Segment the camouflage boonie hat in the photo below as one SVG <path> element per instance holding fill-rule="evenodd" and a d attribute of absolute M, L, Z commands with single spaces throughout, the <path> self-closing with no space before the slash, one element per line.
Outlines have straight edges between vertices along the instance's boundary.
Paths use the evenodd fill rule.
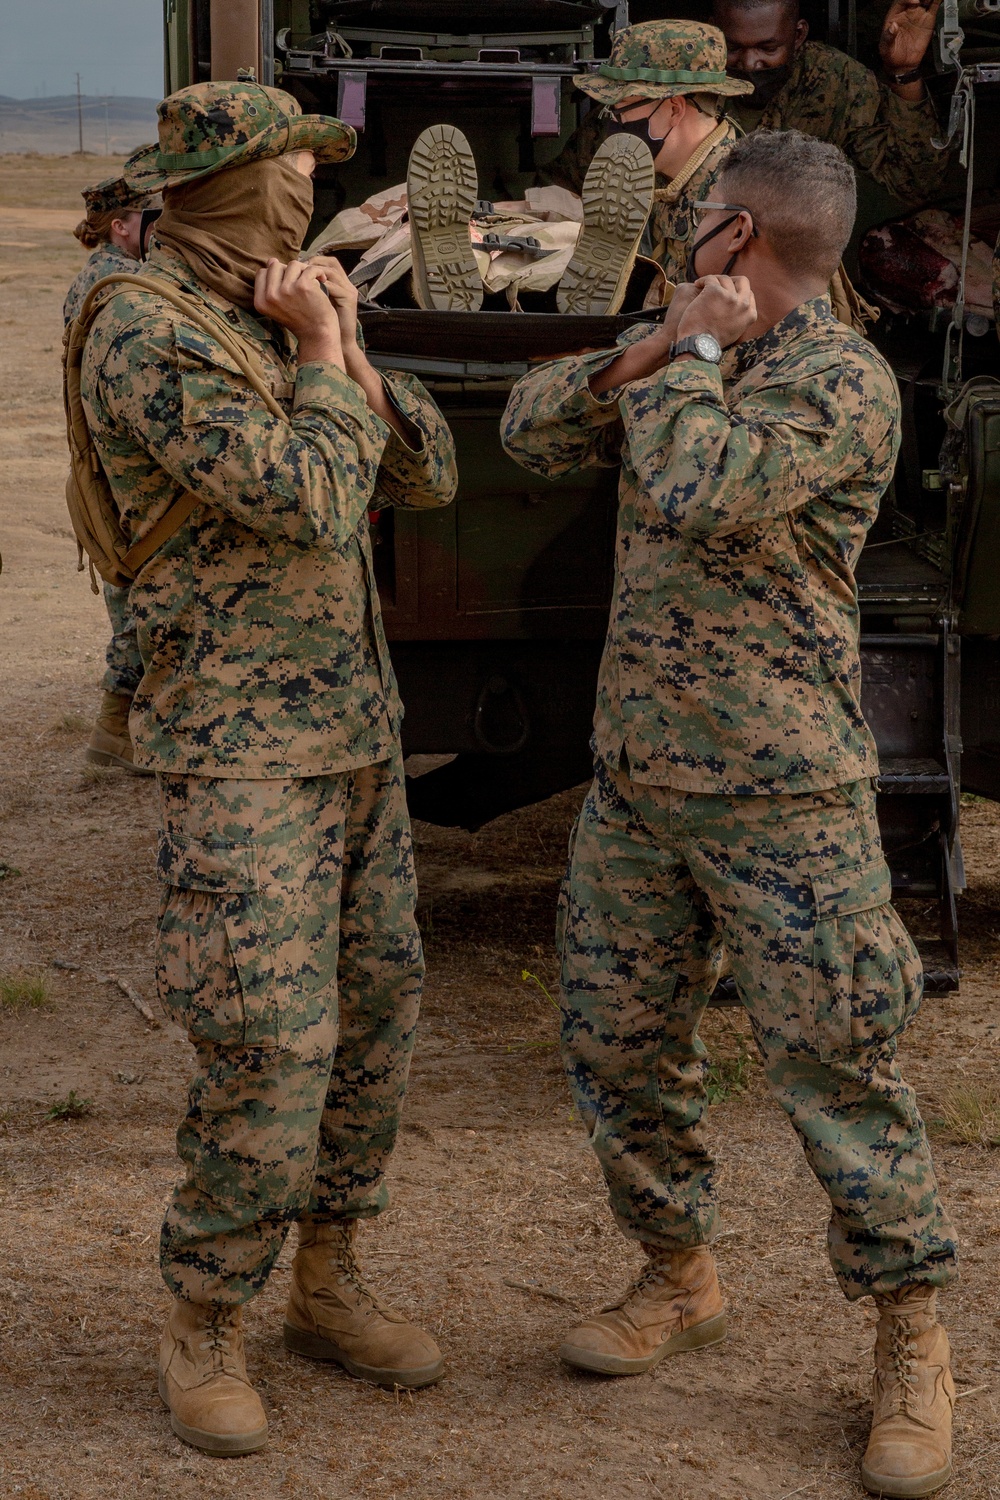
<path fill-rule="evenodd" d="M 662 20 L 632 25 L 616 35 L 610 58 L 592 72 L 575 76 L 574 85 L 604 105 L 616 105 L 626 98 L 658 99 L 700 92 L 732 97 L 753 92 L 753 83 L 726 75 L 727 49 L 723 33 L 710 25 L 678 20 Z"/>
<path fill-rule="evenodd" d="M 158 104 L 158 143 L 139 150 L 125 163 L 125 179 L 134 189 L 155 192 L 263 158 L 303 149 L 312 150 L 319 161 L 336 162 L 351 157 L 357 144 L 354 130 L 332 116 L 303 115 L 296 99 L 287 92 L 250 82 L 212 82 L 193 85 L 173 93 Z"/>
<path fill-rule="evenodd" d="M 153 195 L 149 189 L 136 189 L 123 176 L 107 179 L 82 191 L 88 217 L 94 214 L 117 211 L 126 212 L 140 212 L 149 205 L 149 200 Z"/>

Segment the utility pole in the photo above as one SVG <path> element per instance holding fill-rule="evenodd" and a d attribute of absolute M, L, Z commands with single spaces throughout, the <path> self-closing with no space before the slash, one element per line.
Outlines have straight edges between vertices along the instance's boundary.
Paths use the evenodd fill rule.
<path fill-rule="evenodd" d="M 105 156 L 109 155 L 109 127 L 108 104 L 108 100 L 106 97 L 103 102 L 104 110 L 105 138 Z"/>
<path fill-rule="evenodd" d="M 80 73 L 76 72 L 76 90 L 78 122 L 78 154 L 83 155 L 83 133 L 82 104 L 80 80 Z"/>

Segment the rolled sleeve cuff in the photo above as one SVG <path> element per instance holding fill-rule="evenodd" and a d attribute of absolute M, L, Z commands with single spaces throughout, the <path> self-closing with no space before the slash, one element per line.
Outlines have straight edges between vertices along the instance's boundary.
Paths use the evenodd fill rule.
<path fill-rule="evenodd" d="M 649 377 L 631 382 L 620 394 L 618 402 L 621 413 L 626 417 L 648 409 L 651 402 L 668 402 L 673 395 L 683 395 L 686 401 L 703 397 L 708 398 L 716 406 L 724 401 L 724 388 L 722 375 L 718 364 L 687 358 L 682 362 L 670 364 Z"/>
<path fill-rule="evenodd" d="M 295 414 L 312 407 L 326 414 L 333 412 L 353 417 L 365 426 L 374 419 L 363 392 L 358 385 L 330 362 L 316 361 L 298 367 L 293 405 Z"/>
<path fill-rule="evenodd" d="M 383 374 L 381 378 L 387 400 L 401 418 L 417 430 L 419 437 L 419 445 L 412 448 L 399 433 L 392 429 L 386 447 L 415 456 L 422 456 L 426 450 L 426 414 L 424 408 L 424 402 L 403 386 L 398 385 Z"/>

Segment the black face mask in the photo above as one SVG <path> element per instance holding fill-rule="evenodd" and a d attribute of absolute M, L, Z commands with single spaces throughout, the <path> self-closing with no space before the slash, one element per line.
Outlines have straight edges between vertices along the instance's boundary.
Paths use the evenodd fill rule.
<path fill-rule="evenodd" d="M 685 270 L 685 279 L 689 284 L 698 281 L 698 274 L 695 263 L 698 250 L 704 245 L 723 232 L 738 219 L 740 213 L 734 213 L 725 219 L 698 239 L 693 242 L 688 253 Z M 740 252 L 738 250 L 731 255 L 724 268 L 722 275 L 729 275 Z"/>
<path fill-rule="evenodd" d="M 762 110 L 780 91 L 788 80 L 792 71 L 791 64 L 786 64 L 779 67 L 744 72 L 733 69 L 727 70 L 730 76 L 752 83 L 755 89 L 752 94 L 740 96 L 739 102 L 745 107 L 755 110 Z"/>
<path fill-rule="evenodd" d="M 612 115 L 607 135 L 629 134 L 644 142 L 655 159 L 663 144 L 673 129 L 672 125 L 663 137 L 655 137 L 650 134 L 649 126 L 651 115 L 628 122 L 621 121 Z"/>

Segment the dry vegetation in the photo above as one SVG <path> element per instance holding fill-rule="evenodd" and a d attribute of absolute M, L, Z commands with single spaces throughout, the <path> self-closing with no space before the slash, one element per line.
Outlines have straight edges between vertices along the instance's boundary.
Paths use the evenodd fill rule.
<path fill-rule="evenodd" d="M 575 799 L 571 793 L 472 835 L 418 828 L 429 980 L 405 1123 L 391 1173 L 392 1209 L 363 1233 L 367 1262 L 386 1295 L 427 1322 L 450 1354 L 449 1378 L 431 1391 L 397 1399 L 285 1354 L 278 1339 L 289 1254 L 248 1316 L 250 1361 L 269 1409 L 274 1437 L 267 1451 L 240 1462 L 213 1462 L 172 1439 L 151 1375 L 166 1298 L 155 1264 L 160 1209 L 176 1173 L 172 1135 L 183 1104 L 189 1048 L 177 1033 L 147 1027 L 114 978 L 151 1000 L 155 791 L 149 782 L 81 769 L 106 629 L 101 606 L 77 575 L 61 498 L 64 452 L 58 397 L 59 302 L 82 256 L 70 236 L 80 183 L 104 174 L 106 161 L 0 159 L 1 324 L 0 617 L 0 973 L 11 994 L 37 993 L 40 1003 L 0 1004 L 0 1382 L 0 1495 L 33 1500 L 104 1500 L 110 1495 L 186 1500 L 251 1495 L 266 1500 L 590 1499 L 670 1496 L 670 1500 L 854 1500 L 865 1433 L 871 1310 L 843 1302 L 825 1262 L 825 1207 L 781 1115 L 765 1096 L 740 1014 L 710 1017 L 715 1134 L 725 1166 L 726 1222 L 718 1253 L 733 1318 L 728 1342 L 633 1380 L 607 1382 L 562 1371 L 553 1352 L 568 1318 L 603 1301 L 636 1262 L 611 1222 L 595 1161 L 572 1115 L 557 1061 L 555 1011 L 525 969 L 552 990 L 552 909 Z M 943 1185 L 964 1241 L 963 1282 L 945 1299 L 959 1382 L 955 1500 L 1000 1497 L 1000 1152 L 994 1151 L 1000 979 L 1000 807 L 973 801 L 963 809 L 971 889 L 962 904 L 967 978 L 960 995 L 930 1000 L 903 1050 L 932 1122 Z"/>

